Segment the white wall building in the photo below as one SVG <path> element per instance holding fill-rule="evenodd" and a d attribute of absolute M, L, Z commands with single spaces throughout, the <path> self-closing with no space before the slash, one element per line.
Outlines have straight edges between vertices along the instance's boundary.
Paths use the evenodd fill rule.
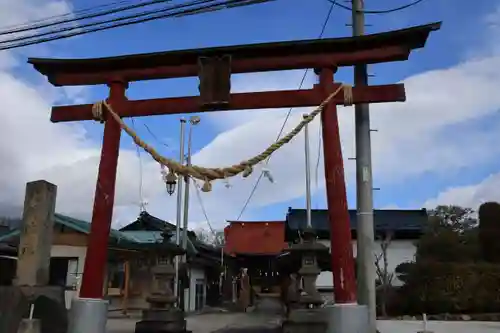
<path fill-rule="evenodd" d="M 390 242 L 387 252 L 388 270 L 389 273 L 394 273 L 397 266 L 402 263 L 413 261 L 415 256 L 416 249 L 415 244 L 415 240 L 399 240 L 395 239 Z M 323 271 L 318 278 L 316 283 L 318 288 L 325 289 L 333 288 L 333 277 L 331 271 Z M 380 244 L 380 241 L 376 241 L 374 255 L 378 255 L 382 252 Z M 356 240 L 352 241 L 353 251 L 353 256 L 356 257 L 357 249 Z M 401 281 L 394 275 L 392 283 L 394 285 L 400 285 Z M 320 240 L 321 243 L 330 248 L 330 240 Z"/>
<path fill-rule="evenodd" d="M 427 221 L 427 213 L 425 209 L 419 210 L 374 210 L 374 231 L 377 239 L 384 239 L 387 234 L 391 235 L 387 253 L 388 272 L 394 273 L 397 266 L 402 263 L 413 261 L 416 253 L 415 241 L 420 237 Z M 286 220 L 286 237 L 287 241 L 293 241 L 297 236 L 299 230 L 303 230 L 306 225 L 306 209 L 289 209 Z M 327 210 L 312 210 L 312 226 L 318 236 L 319 242 L 330 248 L 330 230 Z M 333 279 L 331 271 L 323 271 L 317 279 L 317 288 L 324 290 L 328 290 L 333 288 Z M 349 210 L 353 253 L 355 259 L 357 251 L 356 236 L 357 215 L 355 210 Z M 375 262 L 375 255 L 379 255 L 382 251 L 380 240 L 375 240 L 374 259 Z M 401 281 L 395 275 L 392 282 L 395 285 L 400 285 Z M 379 264 L 383 266 L 382 259 Z"/>

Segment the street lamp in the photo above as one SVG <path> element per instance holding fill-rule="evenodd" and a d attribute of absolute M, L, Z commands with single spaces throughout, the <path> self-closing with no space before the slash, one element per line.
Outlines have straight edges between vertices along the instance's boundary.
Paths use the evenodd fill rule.
<path fill-rule="evenodd" d="M 177 181 L 177 176 L 172 172 L 167 172 L 164 165 L 161 165 L 161 172 L 162 178 L 166 186 L 167 194 L 171 195 L 175 192 Z"/>
<path fill-rule="evenodd" d="M 199 116 L 194 116 L 190 117 L 189 121 L 191 125 L 195 125 L 199 124 L 201 120 Z"/>
<path fill-rule="evenodd" d="M 171 172 L 169 172 L 169 173 L 165 175 L 165 181 L 167 193 L 172 196 L 175 191 L 176 186 L 177 182 L 176 180 L 177 178 L 175 174 Z"/>

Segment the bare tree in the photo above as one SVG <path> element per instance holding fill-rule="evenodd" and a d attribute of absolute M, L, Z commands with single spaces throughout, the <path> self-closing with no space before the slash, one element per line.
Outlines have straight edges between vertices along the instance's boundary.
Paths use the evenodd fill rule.
<path fill-rule="evenodd" d="M 379 238 L 381 251 L 379 254 L 375 254 L 375 264 L 376 272 L 378 280 L 378 289 L 381 290 L 380 299 L 380 307 L 382 316 L 387 317 L 387 308 L 386 310 L 388 296 L 389 292 L 394 276 L 394 272 L 389 272 L 388 265 L 388 257 L 387 252 L 392 239 L 392 235 L 389 231 L 384 236 Z"/>
<path fill-rule="evenodd" d="M 224 232 L 222 231 L 216 231 L 212 232 L 207 230 L 202 229 L 196 231 L 196 237 L 201 241 L 207 244 L 215 246 L 223 246 L 224 244 Z"/>

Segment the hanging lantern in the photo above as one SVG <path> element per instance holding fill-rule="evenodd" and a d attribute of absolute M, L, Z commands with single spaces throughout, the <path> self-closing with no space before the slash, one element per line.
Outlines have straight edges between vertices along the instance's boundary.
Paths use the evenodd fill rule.
<path fill-rule="evenodd" d="M 166 186 L 167 193 L 172 196 L 175 191 L 177 182 L 177 178 L 175 174 L 171 172 L 169 172 L 164 178 Z"/>

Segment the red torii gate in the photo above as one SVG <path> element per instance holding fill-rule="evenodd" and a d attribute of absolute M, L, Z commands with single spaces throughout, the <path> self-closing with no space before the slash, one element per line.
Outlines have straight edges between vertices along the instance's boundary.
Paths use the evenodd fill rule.
<path fill-rule="evenodd" d="M 440 29 L 440 22 L 412 28 L 358 37 L 323 39 L 210 48 L 93 59 L 51 59 L 29 58 L 29 62 L 55 86 L 93 85 L 106 84 L 110 87 L 107 101 L 121 117 L 129 117 L 188 113 L 207 111 L 317 106 L 340 85 L 332 80 L 337 67 L 407 60 L 411 51 L 424 46 L 430 32 Z M 321 114 L 327 198 L 331 236 L 332 267 L 335 298 L 338 303 L 356 302 L 356 284 L 352 256 L 350 225 L 346 197 L 346 191 L 336 106 L 344 103 L 343 97 L 337 96 Z M 117 165 L 120 142 L 121 128 L 117 122 L 108 118 L 104 126 L 104 134 L 88 245 L 80 294 L 82 298 L 102 298 L 108 243 L 114 200 Z M 230 94 L 230 74 L 297 69 L 314 68 L 319 76 L 319 82 L 313 89 L 243 93 Z M 129 82 L 156 79 L 200 76 L 200 96 L 178 97 L 144 100 L 128 100 L 125 93 Z M 376 103 L 405 101 L 405 93 L 403 84 L 353 87 L 353 103 Z M 92 105 L 53 106 L 51 117 L 51 122 L 93 120 Z"/>

